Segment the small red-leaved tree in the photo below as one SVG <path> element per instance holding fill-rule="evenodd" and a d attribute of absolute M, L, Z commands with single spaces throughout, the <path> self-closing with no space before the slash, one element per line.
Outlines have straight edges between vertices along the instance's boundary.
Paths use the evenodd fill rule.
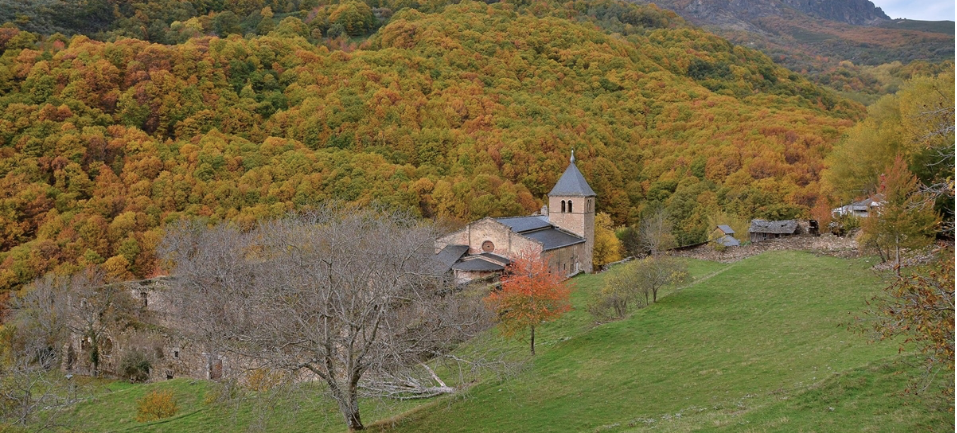
<path fill-rule="evenodd" d="M 489 308 L 497 313 L 497 319 L 504 335 L 510 337 L 523 334 L 526 329 L 530 329 L 530 342 L 531 354 L 535 356 L 535 328 L 540 323 L 556 319 L 571 309 L 570 300 L 570 289 L 564 284 L 562 275 L 551 271 L 546 260 L 536 252 L 525 251 L 518 257 L 514 258 L 513 262 L 508 266 L 506 275 L 503 279 L 501 289 L 490 294 L 485 300 Z"/>

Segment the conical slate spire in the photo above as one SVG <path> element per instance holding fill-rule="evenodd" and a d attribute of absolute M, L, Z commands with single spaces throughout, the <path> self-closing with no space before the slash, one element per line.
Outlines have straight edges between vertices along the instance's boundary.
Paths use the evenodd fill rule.
<path fill-rule="evenodd" d="M 549 194 L 549 196 L 582 196 L 586 197 L 593 196 L 597 194 L 592 190 L 575 164 L 576 160 L 574 154 L 574 150 L 572 150 L 572 155 L 570 159 L 570 164 Z"/>

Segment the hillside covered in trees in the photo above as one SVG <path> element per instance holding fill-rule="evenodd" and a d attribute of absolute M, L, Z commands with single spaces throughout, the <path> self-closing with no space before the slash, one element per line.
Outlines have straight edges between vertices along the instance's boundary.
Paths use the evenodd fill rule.
<path fill-rule="evenodd" d="M 526 214 L 537 210 L 575 148 L 580 167 L 599 196 L 597 211 L 609 213 L 616 224 L 634 224 L 646 213 L 664 206 L 675 220 L 675 236 L 682 245 L 705 240 L 710 216 L 723 212 L 744 218 L 805 216 L 821 195 L 819 180 L 825 157 L 844 131 L 863 115 L 863 107 L 835 96 L 775 64 L 768 57 L 691 27 L 670 11 L 609 1 L 424 4 L 369 7 L 366 3 L 267 5 L 215 12 L 167 23 L 175 5 L 197 7 L 203 2 L 113 3 L 114 14 L 95 37 L 36 34 L 9 24 L 0 29 L 0 289 L 13 289 L 49 271 L 67 273 L 87 264 L 100 263 L 116 278 L 144 277 L 159 272 L 153 253 L 165 224 L 190 216 L 251 227 L 256 221 L 332 199 L 406 209 L 422 217 L 465 221 L 481 217 Z M 123 7 L 135 8 L 134 17 L 158 15 L 167 45 L 132 38 L 152 34 L 128 34 Z M 247 19 L 259 17 L 255 31 L 241 36 L 220 25 L 225 12 Z"/>

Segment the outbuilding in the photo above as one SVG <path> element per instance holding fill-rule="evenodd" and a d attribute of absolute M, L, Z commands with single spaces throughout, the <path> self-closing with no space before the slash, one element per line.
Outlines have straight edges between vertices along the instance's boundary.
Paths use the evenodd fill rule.
<path fill-rule="evenodd" d="M 740 242 L 734 237 L 735 232 L 729 225 L 717 225 L 712 235 L 713 242 L 724 247 L 735 247 L 740 246 Z"/>
<path fill-rule="evenodd" d="M 777 238 L 796 235 L 803 233 L 802 229 L 797 220 L 770 221 L 761 219 L 756 219 L 751 221 L 749 232 L 750 241 L 754 243 Z"/>

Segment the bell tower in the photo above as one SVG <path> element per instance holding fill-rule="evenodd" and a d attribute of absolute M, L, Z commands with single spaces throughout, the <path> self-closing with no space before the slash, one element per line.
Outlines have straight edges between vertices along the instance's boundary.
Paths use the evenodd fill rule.
<path fill-rule="evenodd" d="M 581 263 L 585 272 L 592 272 L 592 263 L 594 243 L 595 211 L 596 194 L 590 187 L 577 167 L 573 149 L 570 164 L 549 194 L 548 213 L 549 222 L 555 226 L 584 238 L 585 242 Z"/>

